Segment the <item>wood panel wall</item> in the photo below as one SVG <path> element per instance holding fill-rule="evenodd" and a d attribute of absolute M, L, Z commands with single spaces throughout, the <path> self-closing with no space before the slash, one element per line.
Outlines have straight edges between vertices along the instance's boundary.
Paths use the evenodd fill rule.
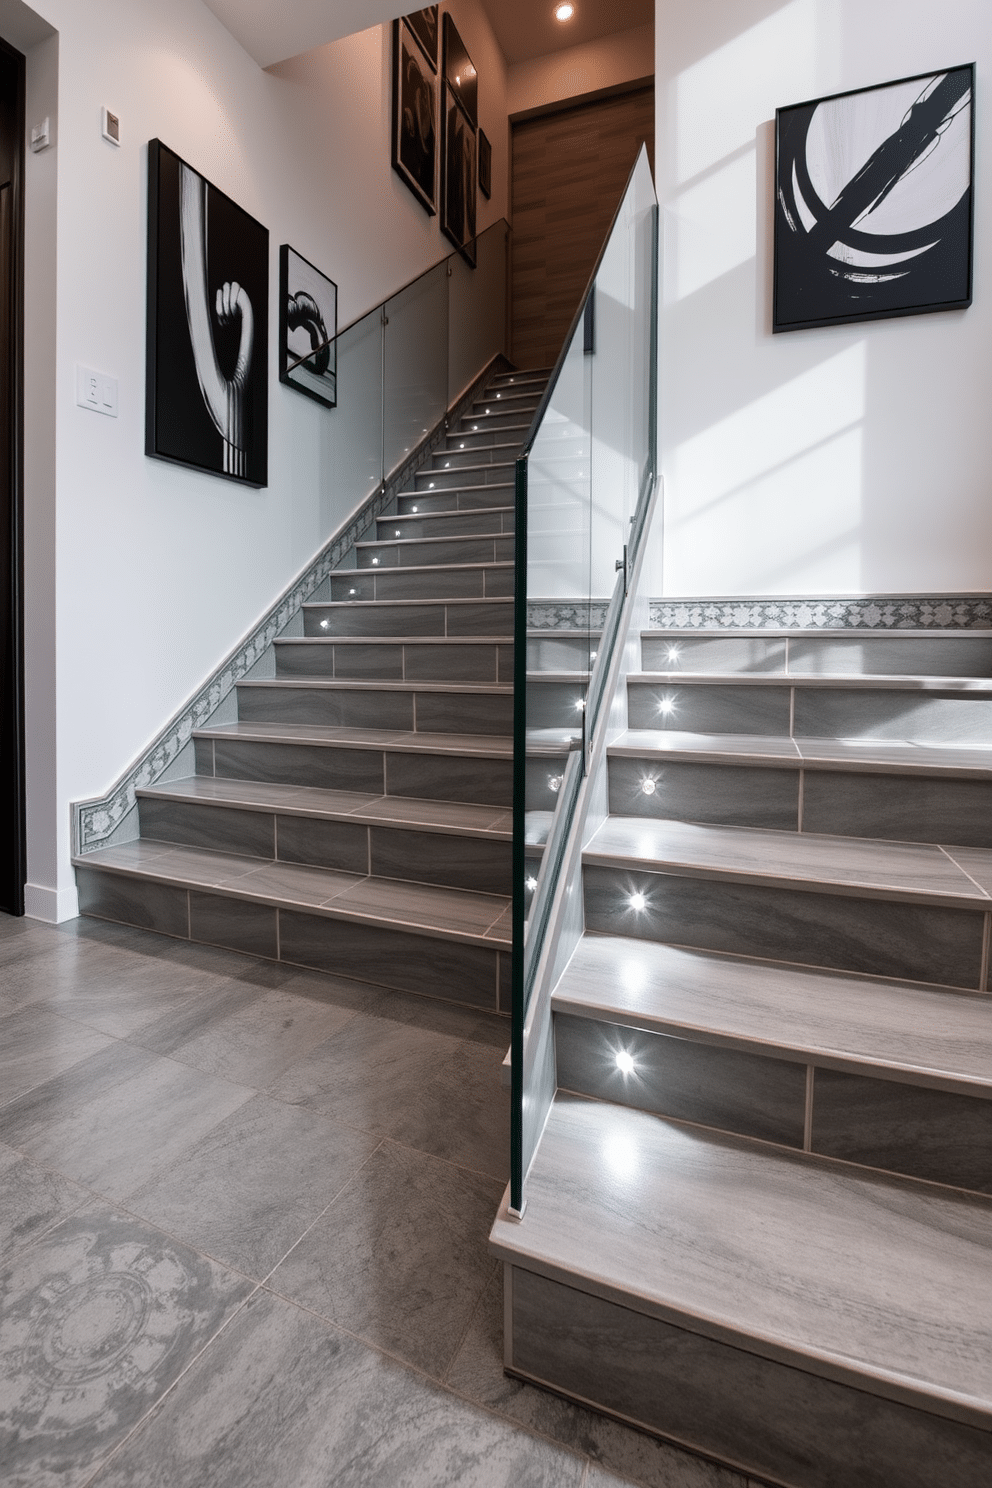
<path fill-rule="evenodd" d="M 512 130 L 512 306 L 511 355 L 519 367 L 549 367 L 555 363 L 642 142 L 646 142 L 654 169 L 654 89 L 646 88 L 515 123 Z"/>

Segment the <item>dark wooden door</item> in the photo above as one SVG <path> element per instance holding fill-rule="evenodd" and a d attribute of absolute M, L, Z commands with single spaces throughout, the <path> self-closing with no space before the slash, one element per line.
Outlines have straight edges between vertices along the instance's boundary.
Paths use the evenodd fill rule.
<path fill-rule="evenodd" d="M 512 312 L 511 355 L 519 367 L 547 367 L 555 363 L 642 142 L 647 143 L 653 170 L 654 132 L 654 89 L 646 88 L 515 123 L 512 132 Z"/>
<path fill-rule="evenodd" d="M 0 808 L 0 910 L 23 915 L 25 872 L 23 733 L 21 449 L 22 402 L 21 383 L 22 345 L 22 205 L 24 90 L 24 57 L 0 41 L 0 592 Z"/>

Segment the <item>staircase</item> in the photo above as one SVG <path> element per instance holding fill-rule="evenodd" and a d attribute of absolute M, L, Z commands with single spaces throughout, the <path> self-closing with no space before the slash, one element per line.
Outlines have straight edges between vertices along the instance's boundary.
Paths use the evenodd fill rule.
<path fill-rule="evenodd" d="M 508 1011 L 511 871 L 514 458 L 547 381 L 546 372 L 496 375 L 397 500 L 395 514 L 379 519 L 375 539 L 357 544 L 357 566 L 330 574 L 326 598 L 304 606 L 303 634 L 275 641 L 273 676 L 246 680 L 237 686 L 237 720 L 195 732 L 196 775 L 138 790 L 140 838 L 75 858 L 81 912 L 205 943 L 497 1012 Z"/>
<path fill-rule="evenodd" d="M 628 729 L 609 750 L 609 816 L 583 852 L 585 933 L 552 997 L 558 1091 L 528 1181 L 523 1219 L 500 1213 L 492 1247 L 505 1264 L 507 1369 L 766 1481 L 794 1488 L 977 1488 L 992 1481 L 992 651 L 988 632 L 645 633 L 641 673 L 628 678 Z"/>

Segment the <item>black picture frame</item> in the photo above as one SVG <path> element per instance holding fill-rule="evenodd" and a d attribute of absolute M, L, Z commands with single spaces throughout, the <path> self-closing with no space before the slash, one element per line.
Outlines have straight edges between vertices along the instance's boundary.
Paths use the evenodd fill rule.
<path fill-rule="evenodd" d="M 773 332 L 780 332 L 964 308 L 972 303 L 974 195 L 974 67 L 973 63 L 942 71 L 934 71 L 781 108 L 776 111 Z"/>
<path fill-rule="evenodd" d="M 492 169 L 492 153 L 491 144 L 481 127 L 478 132 L 478 177 L 479 189 L 486 199 L 491 199 L 492 189 L 491 173 Z"/>
<path fill-rule="evenodd" d="M 412 13 L 403 18 L 410 28 L 435 71 L 437 71 L 439 56 L 439 31 L 438 20 L 439 6 L 435 4 Z"/>
<path fill-rule="evenodd" d="M 146 455 L 258 488 L 267 486 L 268 380 L 268 230 L 163 143 L 155 138 L 148 145 L 148 242 L 146 370 Z"/>
<path fill-rule="evenodd" d="M 287 243 L 280 246 L 279 380 L 326 407 L 337 407 L 337 285 Z"/>
<path fill-rule="evenodd" d="M 445 82 L 445 103 L 442 208 L 441 221 L 442 230 L 470 266 L 476 267 L 476 226 L 477 134 L 450 86 Z"/>
<path fill-rule="evenodd" d="M 394 80 L 392 134 L 392 166 L 426 212 L 433 217 L 437 211 L 438 110 L 438 79 L 406 19 L 393 22 Z"/>
<path fill-rule="evenodd" d="M 443 19 L 444 61 L 444 80 L 459 102 L 473 129 L 478 128 L 478 75 L 450 13 L 445 11 Z"/>

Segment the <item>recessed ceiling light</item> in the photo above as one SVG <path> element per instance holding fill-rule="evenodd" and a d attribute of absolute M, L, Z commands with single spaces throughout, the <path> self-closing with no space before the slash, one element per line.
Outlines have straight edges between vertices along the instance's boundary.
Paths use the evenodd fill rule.
<path fill-rule="evenodd" d="M 563 23 L 571 19 L 574 13 L 575 6 L 570 3 L 561 3 L 555 7 L 554 14 L 556 20 Z"/>

